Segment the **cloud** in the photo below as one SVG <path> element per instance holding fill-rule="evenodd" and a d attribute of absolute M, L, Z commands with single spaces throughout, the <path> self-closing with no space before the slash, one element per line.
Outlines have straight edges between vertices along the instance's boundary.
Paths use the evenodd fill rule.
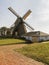
<path fill-rule="evenodd" d="M 44 31 L 47 32 L 47 31 L 49 32 L 47 29 L 49 28 L 49 0 L 37 0 L 38 2 L 36 3 L 35 9 L 33 10 L 32 19 L 33 20 L 33 24 L 35 27 L 36 30 L 38 28 L 38 30 Z M 47 30 L 47 31 L 46 31 Z"/>
<path fill-rule="evenodd" d="M 22 15 L 26 13 L 25 12 L 29 9 L 33 10 L 32 11 L 32 14 L 24 21 L 28 21 L 26 22 L 29 23 L 33 28 L 34 26 L 35 30 L 39 30 L 47 32 L 49 32 L 48 28 L 49 30 L 49 0 L 20 0 L 22 1 L 18 0 L 0 0 L 0 15 L 1 13 L 0 18 L 1 18 L 0 21 L 0 27 L 1 25 L 1 24 L 7 26 L 9 26 L 9 22 L 11 26 L 12 23 L 13 25 L 13 21 L 14 22 L 16 18 L 13 14 L 8 11 L 8 7 L 11 6 L 12 6 L 12 9 L 13 7 L 15 11 L 19 14 L 21 15 L 19 16 L 24 16 Z"/>

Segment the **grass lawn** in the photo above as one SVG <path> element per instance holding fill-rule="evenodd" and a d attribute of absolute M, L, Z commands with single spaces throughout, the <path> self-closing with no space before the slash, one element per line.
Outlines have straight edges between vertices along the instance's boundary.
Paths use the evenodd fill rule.
<path fill-rule="evenodd" d="M 12 44 L 17 43 L 21 43 L 26 41 L 19 39 L 0 39 L 0 45 Z"/>
<path fill-rule="evenodd" d="M 29 44 L 26 46 L 22 48 L 18 49 L 14 49 L 15 53 L 17 51 L 27 56 L 28 57 L 32 58 L 39 61 L 46 63 L 48 65 L 49 65 L 49 42 L 44 42 L 46 43 L 39 43 Z"/>

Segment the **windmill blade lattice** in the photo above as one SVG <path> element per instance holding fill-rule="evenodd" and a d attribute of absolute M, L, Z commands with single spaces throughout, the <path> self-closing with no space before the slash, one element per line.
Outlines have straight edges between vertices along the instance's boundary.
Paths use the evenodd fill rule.
<path fill-rule="evenodd" d="M 32 11 L 30 10 L 27 11 L 27 12 L 23 17 L 24 20 L 29 16 Z"/>
<path fill-rule="evenodd" d="M 20 17 L 15 11 L 15 9 L 14 11 L 12 7 L 7 8 L 12 12 L 15 16 Z"/>

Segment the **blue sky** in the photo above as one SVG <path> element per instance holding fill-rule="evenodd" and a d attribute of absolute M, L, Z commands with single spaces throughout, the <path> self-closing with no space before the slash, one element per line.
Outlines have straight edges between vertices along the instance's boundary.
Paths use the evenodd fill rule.
<path fill-rule="evenodd" d="M 22 18 L 23 16 L 27 11 L 27 10 L 31 9 L 32 13 L 30 15 L 25 21 L 26 22 L 29 24 L 31 25 L 29 26 L 31 26 L 36 30 L 42 31 L 48 33 L 49 33 L 49 0 L 0 0 L 0 27 L 4 26 L 9 27 L 14 23 L 17 17 L 11 13 L 8 9 L 8 7 L 10 7 L 11 6 Z"/>

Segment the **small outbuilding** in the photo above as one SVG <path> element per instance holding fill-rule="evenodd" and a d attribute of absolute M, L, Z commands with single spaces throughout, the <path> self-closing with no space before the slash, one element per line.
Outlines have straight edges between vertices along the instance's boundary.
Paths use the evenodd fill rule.
<path fill-rule="evenodd" d="M 30 32 L 23 35 L 23 37 L 27 40 L 31 41 L 32 42 L 40 42 L 49 40 L 49 34 L 39 31 L 33 31 L 35 32 Z"/>

